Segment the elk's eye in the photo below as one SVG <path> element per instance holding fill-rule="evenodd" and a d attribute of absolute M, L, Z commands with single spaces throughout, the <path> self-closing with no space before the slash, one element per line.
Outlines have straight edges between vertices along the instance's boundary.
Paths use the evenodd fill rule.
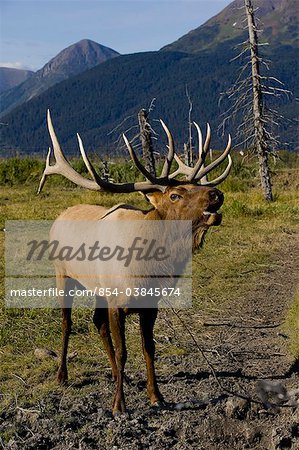
<path fill-rule="evenodd" d="M 171 200 L 174 201 L 179 199 L 182 198 L 180 195 L 176 194 L 171 194 L 170 197 Z"/>

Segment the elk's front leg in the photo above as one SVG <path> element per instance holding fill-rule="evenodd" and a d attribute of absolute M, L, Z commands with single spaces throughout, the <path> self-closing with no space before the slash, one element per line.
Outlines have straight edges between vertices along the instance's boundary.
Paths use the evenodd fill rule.
<path fill-rule="evenodd" d="M 108 355 L 112 370 L 112 376 L 115 381 L 117 378 L 117 368 L 115 358 L 115 354 L 111 338 L 109 323 L 109 319 L 107 305 L 106 301 L 97 297 L 96 300 L 96 307 L 93 318 L 93 322 L 97 328 L 102 340 L 105 349 Z"/>
<path fill-rule="evenodd" d="M 69 293 L 70 289 L 74 287 L 74 281 L 70 279 L 57 276 L 56 282 L 58 290 L 64 290 L 64 296 L 60 296 L 59 299 L 61 304 L 62 312 L 62 349 L 60 365 L 58 370 L 57 377 L 58 382 L 62 384 L 66 382 L 68 378 L 67 365 L 67 354 L 69 339 L 70 334 L 72 325 L 71 316 L 73 297 Z"/>
<path fill-rule="evenodd" d="M 115 358 L 117 370 L 117 380 L 116 390 L 113 403 L 113 407 L 112 411 L 114 416 L 118 413 L 126 411 L 125 401 L 123 388 L 124 374 L 124 369 L 127 357 L 127 354 L 125 340 L 125 314 L 123 310 L 118 308 L 110 308 L 109 311 L 109 318 L 110 328 L 114 343 L 115 351 Z"/>
<path fill-rule="evenodd" d="M 163 397 L 159 390 L 156 379 L 155 369 L 154 365 L 155 345 L 153 335 L 153 330 L 155 322 L 157 315 L 157 309 L 145 309 L 140 312 L 140 323 L 143 351 L 145 359 L 147 371 L 147 390 L 148 396 L 152 405 L 160 405 L 163 401 Z"/>

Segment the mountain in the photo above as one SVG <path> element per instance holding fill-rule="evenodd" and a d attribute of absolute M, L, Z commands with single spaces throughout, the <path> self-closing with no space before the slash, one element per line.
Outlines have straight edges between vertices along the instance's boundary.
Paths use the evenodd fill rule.
<path fill-rule="evenodd" d="M 213 131 L 212 148 L 223 148 L 225 144 L 224 139 L 217 136 L 217 129 L 223 118 L 227 105 L 219 103 L 220 94 L 228 89 L 235 82 L 240 70 L 240 60 L 233 60 L 237 53 L 235 47 L 240 41 L 240 36 L 235 36 L 232 28 L 232 37 L 218 42 L 216 34 L 210 36 L 212 44 L 208 46 L 207 41 L 201 51 L 192 51 L 186 47 L 186 52 L 167 49 L 161 51 L 119 56 L 54 86 L 41 95 L 18 107 L 1 119 L 7 125 L 1 127 L 1 148 L 7 152 L 11 150 L 44 155 L 50 143 L 45 120 L 47 107 L 51 109 L 54 125 L 63 148 L 68 154 L 77 151 L 76 132 L 80 133 L 88 151 L 96 151 L 103 154 L 114 153 L 117 147 L 116 142 L 121 133 L 132 126 L 128 118 L 132 117 L 136 124 L 136 116 L 139 109 L 148 107 L 155 97 L 155 108 L 151 115 L 152 119 L 163 118 L 174 134 L 178 149 L 183 148 L 183 144 L 188 138 L 188 117 L 189 105 L 186 93 L 186 86 L 193 103 L 192 118 L 203 126 L 209 121 Z M 275 41 L 268 47 L 267 54 L 272 60 L 270 76 L 279 78 L 294 94 L 291 101 L 282 100 L 276 108 L 288 118 L 295 119 L 298 115 L 296 108 L 295 99 L 298 94 L 298 50 L 290 37 L 285 45 Z M 287 120 L 279 131 L 282 142 L 288 142 L 291 148 L 298 146 L 297 128 L 295 123 Z M 152 120 L 152 124 L 156 131 L 163 136 L 158 123 Z M 235 128 L 225 130 L 235 136 Z M 118 127 L 115 132 L 111 133 L 121 123 L 123 128 Z M 198 29 L 206 27 L 206 23 Z M 157 145 L 161 145 L 160 138 Z M 287 4 L 281 0 L 281 4 Z"/>
<path fill-rule="evenodd" d="M 211 49 L 224 42 L 230 45 L 229 42 L 237 38 L 241 39 L 246 32 L 244 30 L 245 24 L 243 20 L 245 16 L 244 5 L 244 0 L 236 0 L 231 3 L 218 14 L 210 19 L 204 24 L 188 33 L 173 43 L 162 48 L 161 50 L 180 51 L 191 53 L 198 53 L 205 49 Z M 297 0 L 253 0 L 254 7 L 257 8 L 256 15 L 262 21 L 257 23 L 260 29 L 263 29 L 262 42 L 268 41 L 272 46 L 281 45 L 289 45 L 295 47 L 298 43 L 299 20 L 298 11 L 298 4 Z"/>
<path fill-rule="evenodd" d="M 26 80 L 31 76 L 32 76 L 34 72 L 27 70 L 18 69 L 5 67 L 0 67 L 0 93 L 1 93 L 14 87 L 20 84 Z"/>
<path fill-rule="evenodd" d="M 74 44 L 63 50 L 46 64 L 43 68 L 34 73 L 30 78 L 8 92 L 3 93 L 0 98 L 0 109 L 1 115 L 5 114 L 17 106 L 29 100 L 45 91 L 50 87 L 68 78 L 81 73 L 95 66 L 119 55 L 116 51 L 104 46 L 90 40 L 84 39 Z"/>

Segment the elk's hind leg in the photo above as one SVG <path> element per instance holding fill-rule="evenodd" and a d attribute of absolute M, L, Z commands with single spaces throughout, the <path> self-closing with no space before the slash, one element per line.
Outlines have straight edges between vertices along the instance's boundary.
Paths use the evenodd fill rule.
<path fill-rule="evenodd" d="M 62 348 L 60 364 L 57 374 L 57 379 L 59 383 L 63 384 L 67 381 L 68 377 L 67 366 L 67 354 L 69 339 L 70 334 L 72 325 L 71 316 L 73 297 L 70 293 L 70 290 L 74 288 L 75 285 L 74 280 L 60 276 L 56 276 L 56 283 L 58 290 L 63 290 L 65 295 L 59 295 L 59 300 L 61 305 L 62 311 Z"/>
<path fill-rule="evenodd" d="M 157 315 L 157 309 L 144 309 L 139 313 L 140 319 L 140 324 L 142 343 L 143 351 L 146 364 L 147 372 L 147 393 L 150 400 L 151 404 L 157 406 L 162 404 L 164 400 L 162 394 L 160 393 L 156 379 L 155 369 L 154 365 L 155 347 L 153 332 L 155 322 Z"/>
<path fill-rule="evenodd" d="M 96 307 L 93 318 L 93 321 L 101 337 L 103 344 L 108 356 L 111 365 L 112 371 L 112 376 L 115 381 L 117 378 L 117 368 L 115 358 L 115 353 L 111 337 L 110 331 L 108 309 L 107 300 L 97 297 L 96 298 Z"/>

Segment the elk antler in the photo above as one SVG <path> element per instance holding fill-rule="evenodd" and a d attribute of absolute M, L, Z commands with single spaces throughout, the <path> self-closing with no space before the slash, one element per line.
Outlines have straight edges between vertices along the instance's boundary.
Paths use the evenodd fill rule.
<path fill-rule="evenodd" d="M 61 148 L 54 130 L 49 109 L 47 115 L 47 120 L 49 132 L 52 142 L 55 160 L 55 164 L 50 166 L 51 147 L 49 150 L 46 160 L 46 166 L 39 186 L 38 193 L 40 193 L 44 185 L 47 176 L 53 174 L 58 174 L 63 176 L 79 186 L 92 190 L 102 190 L 119 193 L 127 193 L 137 191 L 148 192 L 158 190 L 164 190 L 169 185 L 178 185 L 177 180 L 168 181 L 167 177 L 162 179 L 154 177 L 144 168 L 138 159 L 133 149 L 125 135 L 123 137 L 132 159 L 138 169 L 145 177 L 149 181 L 130 183 L 112 183 L 102 179 L 97 173 L 91 163 L 84 149 L 82 141 L 78 133 L 77 135 L 80 152 L 83 160 L 92 179 L 85 178 L 74 170 L 68 162 Z M 168 129 L 169 137 L 171 135 Z"/>
<path fill-rule="evenodd" d="M 228 146 L 222 155 L 207 167 L 203 167 L 204 160 L 209 148 L 210 138 L 210 130 L 209 125 L 204 147 L 202 147 L 202 138 L 200 129 L 198 125 L 194 123 L 197 129 L 199 138 L 199 159 L 194 168 L 190 168 L 184 164 L 175 153 L 173 138 L 169 130 L 163 121 L 159 120 L 168 138 L 168 153 L 163 166 L 160 177 L 153 176 L 141 163 L 126 136 L 122 135 L 132 160 L 140 172 L 145 177 L 147 181 L 131 183 L 112 183 L 101 178 L 96 172 L 85 151 L 81 137 L 77 134 L 80 152 L 83 160 L 90 175 L 92 180 L 84 177 L 75 171 L 68 162 L 61 148 L 54 130 L 49 109 L 47 115 L 47 120 L 49 132 L 51 138 L 55 160 L 54 165 L 50 165 L 51 151 L 50 147 L 46 160 L 46 166 L 39 186 L 38 193 L 40 193 L 44 185 L 47 176 L 53 174 L 60 174 L 79 186 L 92 190 L 101 191 L 101 190 L 119 193 L 126 193 L 138 191 L 146 192 L 157 191 L 157 190 L 164 191 L 167 186 L 174 186 L 195 182 L 201 179 L 204 180 L 201 184 L 206 185 L 214 185 L 218 184 L 225 179 L 230 170 L 232 161 L 228 154 L 231 146 L 231 141 L 230 136 Z M 206 181 L 206 174 L 221 163 L 227 155 L 229 159 L 229 163 L 226 169 L 221 176 L 210 182 Z M 174 158 L 178 164 L 178 169 L 170 175 L 171 166 Z M 183 174 L 187 175 L 187 179 L 183 182 L 175 179 L 178 174 Z"/>
<path fill-rule="evenodd" d="M 190 182 L 196 182 L 201 181 L 200 185 L 209 186 L 215 186 L 221 183 L 229 174 L 232 164 L 232 159 L 229 153 L 231 149 L 231 142 L 232 144 L 231 136 L 228 137 L 228 143 L 223 153 L 214 161 L 205 167 L 204 165 L 205 159 L 210 149 L 211 133 L 210 125 L 207 123 L 207 133 L 204 145 L 203 144 L 202 133 L 199 126 L 195 121 L 193 123 L 197 130 L 198 136 L 198 146 L 199 158 L 194 167 L 190 167 L 184 164 L 176 154 L 175 159 L 178 165 L 178 169 L 170 175 L 171 179 L 180 174 L 186 175 L 186 180 Z M 222 174 L 213 180 L 209 181 L 207 180 L 206 175 L 221 164 L 228 157 L 228 165 Z"/>

